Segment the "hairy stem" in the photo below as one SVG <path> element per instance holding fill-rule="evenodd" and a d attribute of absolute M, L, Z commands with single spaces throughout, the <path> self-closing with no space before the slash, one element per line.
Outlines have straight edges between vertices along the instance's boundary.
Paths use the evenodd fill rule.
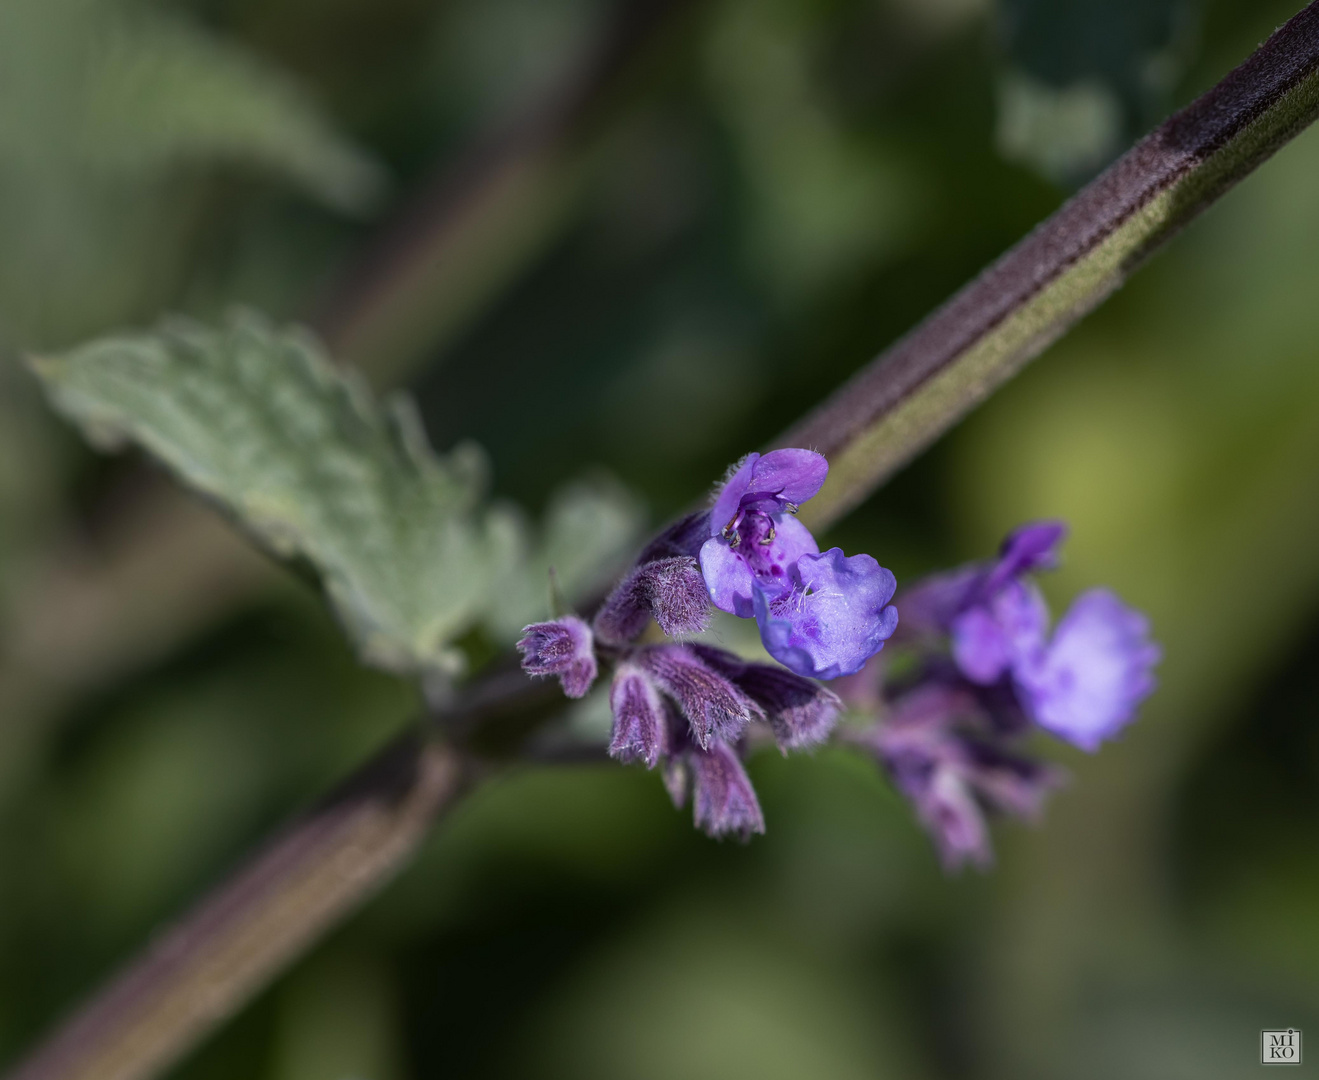
<path fill-rule="evenodd" d="M 860 371 L 824 403 L 778 439 L 775 446 L 811 446 L 830 458 L 830 473 L 822 492 L 801 509 L 804 522 L 819 529 L 837 520 L 1112 293 L 1157 248 L 1310 123 L 1319 111 L 1319 3 L 1311 3 L 1210 91 L 1148 135 L 1058 211 L 901 340 Z"/>

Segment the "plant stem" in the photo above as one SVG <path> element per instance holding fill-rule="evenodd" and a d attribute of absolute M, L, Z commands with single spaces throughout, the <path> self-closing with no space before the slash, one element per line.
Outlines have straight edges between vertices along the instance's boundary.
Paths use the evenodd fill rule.
<path fill-rule="evenodd" d="M 46 1042 L 9 1074 L 8 1080 L 139 1080 L 160 1074 L 222 1023 L 326 933 L 381 888 L 403 867 L 430 827 L 489 766 L 491 748 L 521 745 L 525 727 L 563 709 L 564 701 L 555 680 L 529 680 L 516 665 L 506 663 L 482 678 L 412 731 L 395 739 L 315 808 L 294 821 L 132 961 Z M 536 760 L 599 760 L 599 755 L 569 745 Z M 462 748 L 478 740 L 483 747 L 476 757 Z"/>
<path fill-rule="evenodd" d="M 149 947 L 9 1076 L 16 1080 L 130 1080 L 160 1074 L 381 886 L 404 864 L 437 816 L 453 803 L 465 786 L 466 771 L 454 750 L 412 734 L 391 744 L 327 799 L 268 843 L 256 856 Z"/>

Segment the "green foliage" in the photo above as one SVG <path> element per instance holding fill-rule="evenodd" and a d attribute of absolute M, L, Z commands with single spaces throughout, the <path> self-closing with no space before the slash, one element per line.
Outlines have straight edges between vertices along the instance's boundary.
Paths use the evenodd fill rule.
<path fill-rule="evenodd" d="M 70 339 L 69 334 L 90 333 L 160 301 L 159 291 L 178 275 L 202 192 L 195 181 L 219 165 L 283 178 L 332 209 L 360 211 L 371 205 L 382 189 L 383 175 L 375 161 L 335 132 L 319 110 L 290 78 L 237 45 L 154 7 L 117 0 L 8 0 L 0 6 L 0 214 L 0 332 L 24 342 Z"/>
<path fill-rule="evenodd" d="M 0 14 L 0 54 L 11 83 L 0 119 L 0 153 L 9 163 L 38 164 L 67 158 L 107 176 L 144 177 L 186 162 L 237 161 L 285 175 L 314 196 L 339 209 L 360 209 L 378 193 L 382 177 L 376 164 L 334 132 L 312 103 L 288 77 L 264 64 L 245 51 L 176 18 L 147 7 L 128 9 L 112 0 L 10 0 Z"/>
<path fill-rule="evenodd" d="M 515 631 L 536 609 L 534 581 L 555 558 L 562 560 L 565 590 L 578 598 L 601 584 L 597 575 L 635 535 L 635 514 L 625 500 L 610 490 L 580 488 L 557 500 L 543 544 L 535 545 L 524 522 L 506 510 L 487 516 L 480 503 L 486 469 L 482 451 L 468 443 L 442 458 L 432 451 L 409 400 L 398 398 L 382 408 L 353 373 L 334 368 L 313 340 L 298 331 L 276 331 L 254 314 L 238 314 L 218 331 L 182 319 L 166 320 L 155 333 L 107 337 L 60 356 L 32 361 L 56 407 L 104 449 L 135 442 L 168 466 L 181 480 L 221 506 L 277 556 L 310 562 L 366 662 L 400 672 L 454 671 L 462 662 L 448 642 L 487 614 L 500 637 Z"/>
<path fill-rule="evenodd" d="M 488 624 L 497 639 L 511 641 L 528 621 L 552 615 L 547 579 L 553 572 L 555 590 L 570 601 L 586 598 L 606 587 L 619 567 L 619 554 L 628 550 L 637 538 L 642 509 L 627 491 L 605 477 L 570 484 L 552 496 L 539 538 L 517 506 L 503 502 L 492 509 L 488 524 L 493 545 L 507 553 L 507 563 L 518 569 L 495 582 Z"/>

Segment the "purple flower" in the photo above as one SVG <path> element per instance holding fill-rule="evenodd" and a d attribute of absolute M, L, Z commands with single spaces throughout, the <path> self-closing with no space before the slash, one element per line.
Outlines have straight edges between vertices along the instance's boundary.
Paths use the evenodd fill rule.
<path fill-rule="evenodd" d="M 1009 580 L 982 603 L 965 609 L 951 620 L 950 631 L 952 654 L 959 668 L 971 681 L 985 685 L 992 684 L 1020 664 L 1031 661 L 1042 648 L 1049 621 L 1049 614 L 1042 596 L 1033 584 Z"/>
<path fill-rule="evenodd" d="M 1130 722 L 1140 701 L 1154 689 L 1152 670 L 1160 651 L 1149 639 L 1149 621 L 1103 589 L 1081 595 L 1050 635 L 1049 612 L 1041 594 L 1027 574 L 1057 566 L 1057 549 L 1067 530 L 1060 522 L 1039 522 L 1019 528 L 1006 539 L 995 561 L 974 564 L 923 580 L 901 598 L 902 630 L 896 642 L 910 650 L 891 666 L 878 659 L 838 687 L 852 708 L 877 717 L 869 729 L 845 731 L 843 738 L 872 752 L 913 807 L 950 871 L 968 863 L 985 866 L 993 860 L 986 817 L 993 812 L 1031 820 L 1039 815 L 1048 794 L 1062 783 L 1063 772 L 1021 753 L 1020 743 L 1039 727 L 1091 751 Z"/>
<path fill-rule="evenodd" d="M 755 590 L 756 619 L 767 651 L 782 664 L 799 674 L 827 680 L 857 672 L 873 654 L 879 652 L 898 624 L 898 610 L 889 604 L 897 585 L 892 574 L 867 555 L 846 556 L 836 547 L 821 555 L 803 555 L 793 569 L 793 587 L 771 598 L 764 590 Z"/>
<path fill-rule="evenodd" d="M 919 583 L 903 601 L 904 628 L 915 638 L 947 634 L 953 659 L 963 675 L 973 683 L 988 687 L 1010 679 L 1021 708 L 1038 725 L 1090 752 L 1132 720 L 1137 704 L 1155 688 L 1152 670 L 1161 653 L 1149 639 L 1148 621 L 1107 591 L 1097 590 L 1080 597 L 1049 638 L 1049 614 L 1041 593 L 1023 574 L 1057 566 L 1057 548 L 1067 530 L 1058 522 L 1039 522 L 1022 527 L 1008 536 L 995 563 L 975 565 Z"/>
<path fill-rule="evenodd" d="M 1056 550 L 1066 534 L 1066 526 L 1062 522 L 1044 521 L 1021 526 L 1005 539 L 997 561 L 986 563 L 975 563 L 950 572 L 931 576 L 904 593 L 901 605 L 904 637 L 949 635 L 958 619 L 977 611 L 980 625 L 971 624 L 963 631 L 968 638 L 978 637 L 980 644 L 967 641 L 972 654 L 997 645 L 1010 654 L 1015 633 L 1010 625 L 1004 628 L 1004 639 L 992 643 L 987 639 L 1003 615 L 1012 624 L 1027 604 L 1027 598 L 1011 597 L 1000 603 L 1000 595 L 1031 587 L 1019 579 L 1028 572 L 1056 567 L 1058 561 Z"/>
<path fill-rule="evenodd" d="M 597 675 L 597 665 L 590 626 L 578 617 L 569 615 L 549 622 L 533 624 L 525 627 L 517 648 L 523 653 L 522 668 L 532 676 L 556 675 L 559 679 L 566 696 L 580 699 L 588 692 Z"/>
<path fill-rule="evenodd" d="M 812 534 L 791 515 L 819 491 L 829 468 L 823 456 L 804 449 L 781 449 L 762 455 L 751 453 L 737 465 L 719 490 L 708 519 L 709 537 L 700 548 L 700 565 L 711 600 L 720 609 L 743 618 L 756 618 L 766 648 L 774 658 L 799 675 L 827 679 L 856 672 L 881 647 L 897 625 L 897 610 L 888 605 L 895 587 L 893 575 L 868 556 L 846 557 L 837 547 L 821 555 Z"/>
<path fill-rule="evenodd" d="M 1105 589 L 1095 589 L 1080 596 L 1056 627 L 1051 643 L 1015 671 L 1018 691 L 1029 714 L 1040 726 L 1089 752 L 1097 750 L 1101 741 L 1114 736 L 1133 719 L 1137 705 L 1156 687 L 1151 668 L 1160 660 L 1160 648 L 1149 640 L 1149 621 Z"/>
<path fill-rule="evenodd" d="M 985 868 L 994 858 L 985 817 L 987 810 L 1027 819 L 1037 818 L 1047 794 L 1062 783 L 1062 773 L 1010 750 L 1009 737 L 994 724 L 983 691 L 971 684 L 935 682 L 921 684 L 894 703 L 888 717 L 855 739 L 876 755 L 899 790 L 910 800 L 922 824 L 935 841 L 945 868 L 952 871 L 969 862 Z"/>

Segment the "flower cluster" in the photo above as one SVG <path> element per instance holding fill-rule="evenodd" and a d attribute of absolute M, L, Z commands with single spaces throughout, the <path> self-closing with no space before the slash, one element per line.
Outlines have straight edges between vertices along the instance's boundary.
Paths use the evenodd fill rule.
<path fill-rule="evenodd" d="M 807 450 L 787 449 L 744 457 L 716 490 L 711 509 L 682 519 L 655 538 L 600 608 L 590 626 L 575 615 L 527 627 L 519 644 L 528 674 L 559 676 L 566 694 L 579 698 L 591 687 L 601 659 L 613 664 L 611 756 L 662 770 L 666 785 L 677 806 L 691 798 L 696 824 L 711 835 L 748 837 L 764 830 L 763 815 L 742 763 L 751 724 L 766 724 L 783 752 L 815 746 L 830 736 L 841 712 L 840 698 L 814 680 L 858 672 L 897 628 L 897 611 L 889 603 L 896 585 L 893 575 L 868 555 L 848 557 L 836 548 L 822 554 L 810 532 L 792 515 L 820 489 L 829 468 L 823 456 Z M 711 607 L 756 620 L 766 649 L 781 666 L 748 662 L 724 650 L 689 641 L 638 642 L 652 619 L 669 639 L 694 634 L 706 627 Z"/>
<path fill-rule="evenodd" d="M 1062 779 L 1061 770 L 1028 757 L 1020 745 L 1035 730 L 1045 730 L 1090 752 L 1123 729 L 1153 687 L 1152 669 L 1160 657 L 1144 618 L 1103 589 L 1082 594 L 1050 633 L 1048 608 L 1029 574 L 1055 566 L 1064 526 L 1050 522 L 1028 525 L 1008 536 L 997 559 L 931 577 L 904 593 L 900 628 L 893 575 L 868 555 L 846 556 L 838 547 L 824 552 L 795 514 L 824 484 L 829 467 L 822 455 L 796 448 L 742 458 L 715 490 L 710 509 L 683 518 L 654 539 L 588 623 L 575 615 L 528 626 L 519 645 L 528 674 L 558 677 L 568 697 L 584 697 L 603 665 L 612 669 L 610 755 L 660 771 L 676 806 L 691 799 L 696 824 L 711 835 L 747 837 L 765 830 L 761 808 L 742 763 L 752 731 L 766 729 L 784 752 L 810 748 L 834 736 L 875 756 L 932 835 L 947 868 L 991 862 L 986 812 L 1033 818 Z M 777 664 L 754 663 L 690 638 L 708 625 L 712 607 L 756 622 L 765 648 Z M 877 655 L 889 638 L 911 655 L 901 675 L 889 678 Z M 867 721 L 838 728 L 844 702 Z M 841 697 L 817 681 L 840 678 Z M 645 634 L 653 620 L 664 639 Z"/>
<path fill-rule="evenodd" d="M 849 738 L 874 754 L 914 807 L 950 869 L 969 861 L 984 866 L 992 859 L 984 814 L 986 810 L 1027 818 L 1037 817 L 1046 795 L 1062 781 L 1061 770 L 1031 760 L 1018 746 L 1037 727 L 1092 753 L 1133 720 L 1137 706 L 1155 688 L 1152 670 L 1161 653 L 1150 640 L 1147 620 L 1105 590 L 1092 590 L 1078 598 L 1050 635 L 1048 608 L 1028 573 L 1054 567 L 1065 527 L 1056 522 L 1026 525 L 1006 538 L 998 559 L 929 578 L 902 596 L 902 644 L 914 651 L 917 661 L 908 675 L 880 686 L 881 672 L 868 672 L 844 689 L 848 697 L 881 713 L 879 720 Z"/>

